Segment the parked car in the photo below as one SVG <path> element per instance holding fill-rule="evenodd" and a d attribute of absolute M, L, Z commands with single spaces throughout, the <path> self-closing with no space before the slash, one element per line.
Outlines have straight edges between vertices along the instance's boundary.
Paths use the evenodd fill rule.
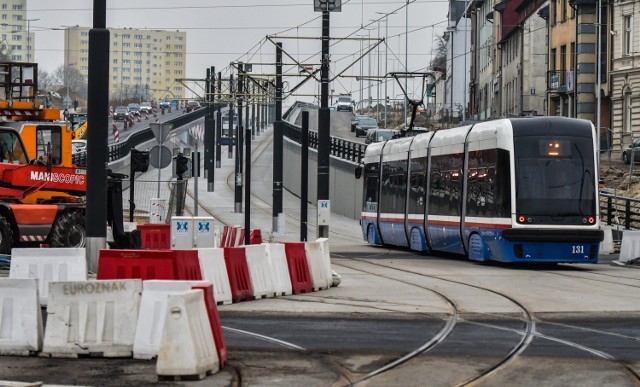
<path fill-rule="evenodd" d="M 365 118 L 360 119 L 355 128 L 355 133 L 356 137 L 364 136 L 367 134 L 367 130 L 370 129 L 379 127 L 377 121 L 373 118 L 369 117 L 365 117 Z"/>
<path fill-rule="evenodd" d="M 147 113 L 152 114 L 153 112 L 153 108 L 150 102 L 141 102 L 139 106 L 139 109 L 142 114 Z"/>
<path fill-rule="evenodd" d="M 139 115 L 140 111 L 140 105 L 136 103 L 130 103 L 129 105 L 128 103 L 127 109 L 131 115 L 132 114 L 135 116 Z"/>
<path fill-rule="evenodd" d="M 431 131 L 427 128 L 423 127 L 415 127 L 411 130 L 401 131 L 401 135 L 404 137 L 417 136 L 417 135 L 430 132 Z"/>
<path fill-rule="evenodd" d="M 201 106 L 199 102 L 197 101 L 188 101 L 186 107 L 186 111 L 189 112 L 199 109 Z"/>
<path fill-rule="evenodd" d="M 364 118 L 368 118 L 368 116 L 364 115 L 355 115 L 351 120 L 351 132 L 354 132 L 357 125 L 360 120 Z"/>
<path fill-rule="evenodd" d="M 622 155 L 622 159 L 625 164 L 629 164 L 631 160 L 633 153 L 634 163 L 640 161 L 640 139 L 638 139 L 626 149 L 623 151 Z"/>
<path fill-rule="evenodd" d="M 393 129 L 383 129 L 378 128 L 374 129 L 369 129 L 366 136 L 365 140 L 365 144 L 368 144 L 376 142 L 380 142 L 402 137 L 401 131 Z"/>
<path fill-rule="evenodd" d="M 115 110 L 113 116 L 113 120 L 116 121 L 123 121 L 129 117 L 129 110 L 124 106 L 117 106 Z"/>
<path fill-rule="evenodd" d="M 167 100 L 162 100 L 161 102 L 160 100 L 159 106 L 160 108 L 164 108 L 167 109 L 171 107 L 171 105 L 169 101 Z"/>

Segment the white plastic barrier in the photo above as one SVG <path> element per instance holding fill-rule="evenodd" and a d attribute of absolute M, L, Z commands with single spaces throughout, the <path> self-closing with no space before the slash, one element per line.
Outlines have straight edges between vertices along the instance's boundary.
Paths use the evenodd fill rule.
<path fill-rule="evenodd" d="M 284 245 L 278 243 L 272 244 L 262 243 L 266 247 L 267 257 L 273 278 L 274 290 L 277 296 L 284 295 L 288 295 L 292 294 L 292 286 L 289 272 L 286 257 L 285 249 Z"/>
<path fill-rule="evenodd" d="M 102 353 L 104 357 L 126 357 L 131 356 L 138 316 L 143 282 L 137 278 L 132 280 L 107 280 L 76 282 L 53 282 L 49 285 L 50 297 L 47 309 L 47 322 L 45 332 L 43 352 L 58 357 L 76 357 L 80 354 L 97 354 Z"/>
<path fill-rule="evenodd" d="M 244 239 L 244 228 L 243 228 L 239 226 L 234 226 L 235 232 L 235 239 L 231 241 L 232 245 L 229 247 L 235 247 L 243 245 Z"/>
<path fill-rule="evenodd" d="M 325 273 L 328 279 L 328 286 L 331 287 L 333 282 L 333 271 L 331 267 L 331 262 L 329 244 L 329 238 L 320 238 L 315 241 L 320 244 L 322 249 L 322 261 Z"/>
<path fill-rule="evenodd" d="M 614 253 L 613 233 L 612 226 L 606 226 L 606 225 L 602 227 L 604 234 L 604 240 L 601 242 L 600 247 L 600 254 L 610 254 Z"/>
<path fill-rule="evenodd" d="M 214 225 L 214 217 L 193 217 L 194 237 L 194 241 L 193 248 L 209 248 L 218 247 L 216 241 Z"/>
<path fill-rule="evenodd" d="M 151 280 L 143 281 L 143 289 L 133 348 L 133 357 L 137 359 L 151 359 L 157 356 L 160 348 L 160 341 L 164 325 L 168 295 L 187 291 L 197 284 L 206 282 L 200 281 Z"/>
<path fill-rule="evenodd" d="M 326 271 L 327 265 L 324 254 L 322 243 L 317 241 L 313 242 L 305 242 L 305 249 L 307 261 L 313 284 L 313 289 L 316 290 L 328 289 L 331 285 L 332 281 L 331 273 Z"/>
<path fill-rule="evenodd" d="M 622 239 L 620 252 L 619 259 L 622 262 L 627 262 L 635 259 L 640 257 L 640 231 L 636 231 L 624 230 Z"/>
<path fill-rule="evenodd" d="M 203 292 L 199 290 L 191 290 L 181 293 L 168 295 L 164 323 L 160 344 L 160 348 L 156 365 L 156 373 L 160 376 L 194 376 L 202 379 L 209 373 L 216 373 L 219 369 L 219 361 L 205 306 Z"/>
<path fill-rule="evenodd" d="M 211 282 L 214 287 L 214 296 L 218 304 L 232 304 L 232 294 L 224 257 L 224 248 L 202 248 L 198 249 L 199 262 L 203 280 Z"/>
<path fill-rule="evenodd" d="M 10 272 L 10 278 L 17 278 L 21 279 L 32 278 L 38 279 L 40 303 L 42 305 L 47 305 L 49 290 L 48 284 L 53 281 L 87 281 L 87 271 L 86 254 L 84 248 L 13 248 L 12 253 Z"/>
<path fill-rule="evenodd" d="M 31 353 L 41 351 L 43 338 L 43 325 L 38 295 L 38 279 L 17 279 L 1 278 L 0 283 L 0 355 L 27 356 Z"/>
<path fill-rule="evenodd" d="M 244 248 L 253 291 L 254 298 L 271 297 L 275 296 L 275 291 L 273 281 L 272 269 L 269 265 L 269 261 L 267 257 L 267 248 L 263 245 L 247 245 Z"/>
<path fill-rule="evenodd" d="M 193 217 L 183 216 L 175 216 L 171 218 L 171 249 L 189 249 L 193 248 L 194 240 L 193 221 Z"/>

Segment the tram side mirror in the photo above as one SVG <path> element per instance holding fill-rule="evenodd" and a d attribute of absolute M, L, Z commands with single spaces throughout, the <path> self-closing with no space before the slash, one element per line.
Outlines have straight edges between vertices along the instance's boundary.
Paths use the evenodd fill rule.
<path fill-rule="evenodd" d="M 356 179 L 360 179 L 362 175 L 362 167 L 363 166 L 359 165 L 355 168 L 355 177 Z"/>

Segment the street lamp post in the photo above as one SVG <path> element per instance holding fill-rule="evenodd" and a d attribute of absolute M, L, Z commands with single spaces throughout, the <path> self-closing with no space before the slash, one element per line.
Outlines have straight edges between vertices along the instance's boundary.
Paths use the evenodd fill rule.
<path fill-rule="evenodd" d="M 387 128 L 387 108 L 388 86 L 386 76 L 388 73 L 388 16 L 396 13 L 394 12 L 387 13 L 375 12 L 378 14 L 384 14 L 385 22 L 385 73 L 384 86 L 385 88 L 384 93 L 385 99 L 384 97 L 385 102 L 384 109 L 384 127 Z"/>
<path fill-rule="evenodd" d="M 31 62 L 31 57 L 32 43 L 30 35 L 30 22 L 33 21 L 38 21 L 41 19 L 37 18 L 32 18 L 34 19 L 26 19 L 27 23 L 27 62 Z"/>
<path fill-rule="evenodd" d="M 405 22 L 405 71 L 409 72 L 408 71 L 408 31 L 409 15 L 408 8 L 409 4 L 409 0 L 406 0 L 406 5 L 405 9 L 406 13 Z M 408 80 L 405 76 L 405 93 L 404 110 L 403 121 L 404 129 L 407 130 L 407 117 L 408 93 Z"/>

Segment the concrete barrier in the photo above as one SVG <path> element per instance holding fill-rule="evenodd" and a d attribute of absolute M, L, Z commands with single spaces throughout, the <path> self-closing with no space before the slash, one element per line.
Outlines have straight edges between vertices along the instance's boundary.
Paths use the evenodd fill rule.
<path fill-rule="evenodd" d="M 263 244 L 266 248 L 267 256 L 273 277 L 274 285 L 274 290 L 277 296 L 284 295 L 288 295 L 292 294 L 292 286 L 286 257 L 284 244 Z"/>
<path fill-rule="evenodd" d="M 203 280 L 211 282 L 214 287 L 214 294 L 217 304 L 232 304 L 232 294 L 225 261 L 223 248 L 200 248 L 197 249 Z"/>
<path fill-rule="evenodd" d="M 623 233 L 619 258 L 620 262 L 628 262 L 640 257 L 640 231 L 635 231 L 625 230 Z"/>
<path fill-rule="evenodd" d="M 247 262 L 249 268 L 249 272 L 253 289 L 253 296 L 257 299 L 265 297 L 271 297 L 275 296 L 275 291 L 273 281 L 272 269 L 269 265 L 269 261 L 267 257 L 267 248 L 263 245 L 247 245 L 245 248 L 245 254 Z"/>
<path fill-rule="evenodd" d="M 0 355 L 27 356 L 41 350 L 43 341 L 43 325 L 40 305 L 38 297 L 38 279 L 17 279 L 1 278 L 0 283 Z"/>
<path fill-rule="evenodd" d="M 606 225 L 602 227 L 604 234 L 604 240 L 601 242 L 600 247 L 600 254 L 610 254 L 614 253 L 613 232 L 612 226 L 606 226 Z"/>
<path fill-rule="evenodd" d="M 157 375 L 161 377 L 195 377 L 202 380 L 207 374 L 219 371 L 219 362 L 205 307 L 203 291 L 197 290 L 191 290 L 181 293 L 168 295 L 166 312 L 164 318 L 164 328 L 162 333 L 156 369 Z"/>
<path fill-rule="evenodd" d="M 305 249 L 307 261 L 313 284 L 313 290 L 322 290 L 327 289 L 331 286 L 332 278 L 330 268 L 330 263 L 326 262 L 324 251 L 326 248 L 328 251 L 328 246 L 324 248 L 322 241 L 317 241 L 313 242 L 309 242 L 305 243 Z"/>
<path fill-rule="evenodd" d="M 48 301 L 49 283 L 53 281 L 87 281 L 87 271 L 86 254 L 84 248 L 13 248 L 9 278 L 16 278 L 20 279 L 33 278 L 38 279 L 40 303 L 42 305 L 47 305 Z"/>
<path fill-rule="evenodd" d="M 105 357 L 131 357 L 133 347 L 142 290 L 142 282 L 138 279 L 131 280 L 114 280 L 71 282 L 50 282 L 50 295 L 44 341 L 43 352 L 56 357 L 76 357 L 81 354 L 86 355 L 96 355 L 101 354 Z"/>

